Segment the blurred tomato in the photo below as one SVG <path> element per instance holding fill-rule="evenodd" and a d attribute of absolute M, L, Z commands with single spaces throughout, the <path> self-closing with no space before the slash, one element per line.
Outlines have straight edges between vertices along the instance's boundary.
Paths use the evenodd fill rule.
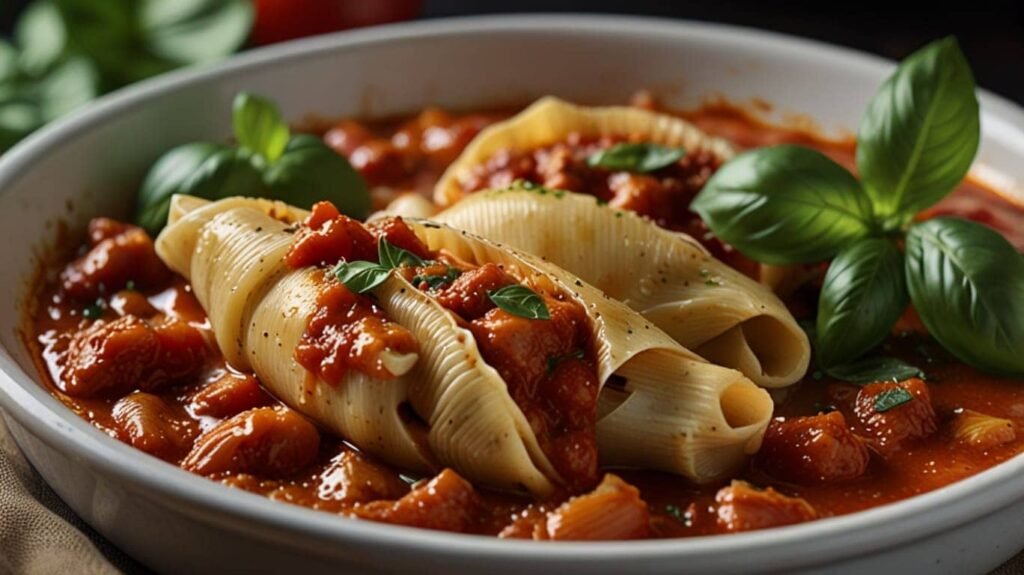
<path fill-rule="evenodd" d="M 352 28 L 401 21 L 414 18 L 419 14 L 423 0 L 254 0 L 256 17 L 252 33 L 252 41 L 257 45 L 262 45 Z"/>

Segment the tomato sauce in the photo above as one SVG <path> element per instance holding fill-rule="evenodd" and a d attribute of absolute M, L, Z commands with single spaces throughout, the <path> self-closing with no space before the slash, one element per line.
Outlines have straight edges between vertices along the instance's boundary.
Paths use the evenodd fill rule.
<path fill-rule="evenodd" d="M 96 220 L 84 253 L 39 290 L 31 342 L 48 390 L 79 415 L 117 439 L 209 478 L 284 502 L 362 518 L 451 531 L 544 539 L 675 537 L 725 533 L 794 523 L 866 509 L 936 489 L 1001 463 L 1024 451 L 1024 382 L 983 374 L 951 358 L 908 314 L 883 346 L 883 353 L 922 367 L 928 379 L 856 387 L 814 372 L 780 396 L 764 451 L 729 481 L 701 487 L 665 473 L 617 469 L 589 493 L 600 477 L 596 446 L 583 441 L 593 426 L 596 378 L 582 314 L 557 294 L 541 293 L 553 319 L 541 329 L 496 307 L 481 294 L 514 281 L 488 266 L 477 268 L 425 251 L 392 222 L 369 228 L 328 215 L 312 228 L 326 230 L 294 253 L 294 266 L 323 265 L 344 258 L 376 260 L 376 250 L 364 240 L 381 237 L 432 262 L 403 271 L 416 287 L 433 296 L 473 332 L 486 359 L 505 377 L 511 393 L 564 475 L 581 478 L 568 493 L 548 502 L 476 488 L 449 470 L 431 478 L 407 477 L 318 429 L 273 399 L 254 376 L 231 369 L 216 350 L 208 321 L 188 285 L 153 261 L 151 241 L 129 226 Z M 377 207 L 401 191 L 426 191 L 472 137 L 490 123 L 508 116 L 505 112 L 457 115 L 432 109 L 405 121 L 368 125 L 349 120 L 330 126 L 323 137 L 374 185 Z M 711 106 L 681 115 L 707 131 L 748 147 L 787 142 L 813 146 L 851 168 L 854 164 L 855 142 L 822 140 L 808 132 L 768 126 L 729 106 Z M 926 215 L 955 214 L 990 224 L 1024 249 L 1024 210 L 970 179 Z M 101 330 L 135 333 L 130 345 L 146 340 L 145 362 L 128 363 L 129 373 L 97 378 L 89 374 L 125 354 L 124 348 L 88 344 Z M 618 519 L 599 532 L 587 531 L 578 520 L 597 509 Z M 813 291 L 804 289 L 786 301 L 799 319 L 813 309 Z M 879 395 L 897 393 L 904 403 L 878 412 Z"/>

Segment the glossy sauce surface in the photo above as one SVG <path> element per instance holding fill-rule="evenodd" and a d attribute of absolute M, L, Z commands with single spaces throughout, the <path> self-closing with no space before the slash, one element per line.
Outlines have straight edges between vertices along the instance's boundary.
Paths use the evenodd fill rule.
<path fill-rule="evenodd" d="M 784 394 L 775 415 L 789 419 L 837 411 L 871 449 L 864 473 L 852 479 L 826 482 L 789 482 L 767 473 L 757 457 L 735 476 L 767 491 L 723 484 L 695 486 L 676 476 L 643 471 L 613 470 L 636 488 L 649 509 L 649 527 L 617 536 L 675 537 L 728 532 L 853 512 L 933 490 L 1005 461 L 1024 450 L 1024 382 L 984 375 L 953 360 L 924 333 L 910 312 L 885 344 L 885 352 L 924 368 L 936 430 L 925 437 L 902 440 L 897 450 L 887 451 L 857 417 L 858 394 L 865 390 L 812 373 Z M 213 341 L 204 313 L 182 279 L 169 277 L 111 295 L 87 293 L 84 297 L 70 297 L 59 281 L 50 282 L 40 293 L 33 342 L 50 391 L 81 416 L 117 438 L 194 471 L 209 462 L 189 462 L 179 440 L 191 444 L 229 419 L 276 405 L 251 375 L 233 372 L 214 351 L 205 355 L 198 375 L 149 390 L 137 410 L 156 409 L 169 424 L 166 445 L 140 444 L 124 421 L 131 414 L 121 398 L 75 397 L 63 393 L 68 349 L 74 337 L 91 323 L 83 314 L 112 321 L 123 315 L 141 315 L 152 321 L 178 320 Z M 203 473 L 217 480 L 291 503 L 368 518 L 456 531 L 554 538 L 555 528 L 542 529 L 544 512 L 557 507 L 561 501 L 537 502 L 469 487 L 447 474 L 436 477 L 426 490 L 409 491 L 415 480 L 370 460 L 328 433 L 317 432 L 315 443 L 305 430 L 289 430 L 302 444 L 293 446 L 289 469 L 273 467 L 282 460 L 266 461 L 244 473 Z M 406 122 L 367 126 L 348 120 L 326 131 L 326 140 L 346 155 L 371 183 L 387 188 L 375 198 L 379 205 L 401 190 L 426 190 L 469 139 L 483 126 L 507 114 L 472 114 L 462 116 L 431 110 Z M 806 133 L 761 125 L 736 109 L 721 105 L 683 115 L 701 128 L 746 147 L 788 142 L 813 146 L 852 168 L 854 142 L 824 142 Z M 962 215 L 993 225 L 1024 249 L 1024 211 L 969 180 L 930 212 Z M 978 443 L 962 434 L 964 416 L 974 413 L 1006 420 L 1012 433 Z M 807 317 L 814 306 L 812 290 L 801 290 L 787 302 L 797 317 Z M 588 498 L 636 499 L 628 488 L 607 481 Z M 558 365 L 570 372 L 575 370 L 574 350 L 590 343 L 578 340 L 557 351 L 569 359 Z M 408 510 L 437 507 L 430 519 Z M 803 498 L 806 504 L 778 500 L 779 495 Z M 260 417 L 269 420 L 279 415 L 261 410 Z M 89 299 L 102 295 L 100 307 Z"/>

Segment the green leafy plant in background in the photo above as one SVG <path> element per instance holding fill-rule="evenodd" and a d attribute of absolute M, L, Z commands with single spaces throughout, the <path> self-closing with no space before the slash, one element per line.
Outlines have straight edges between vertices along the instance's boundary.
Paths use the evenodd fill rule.
<path fill-rule="evenodd" d="M 691 205 L 715 234 L 755 260 L 773 264 L 813 263 L 833 259 L 823 281 L 814 333 L 817 362 L 830 374 L 855 381 L 868 372 L 874 377 L 914 373 L 914 368 L 893 360 L 857 360 L 884 340 L 910 300 L 935 340 L 964 362 L 990 372 L 1024 375 L 1024 258 L 996 231 L 961 218 L 940 218 L 915 224 L 918 213 L 942 200 L 966 176 L 980 141 L 979 109 L 972 72 L 954 37 L 932 43 L 906 58 L 875 94 L 860 123 L 856 157 L 860 180 L 819 152 L 791 145 L 752 150 L 722 166 Z"/>
<path fill-rule="evenodd" d="M 166 224 L 171 199 L 174 194 L 185 194 L 213 200 L 234 196 L 260 197 L 278 200 L 307 209 L 319 201 L 330 201 L 343 213 L 360 220 L 369 214 L 370 200 L 366 184 L 348 162 L 317 137 L 306 134 L 293 134 L 274 103 L 254 95 L 240 92 L 234 100 L 232 118 L 236 146 L 206 142 L 187 143 L 168 151 L 151 167 L 138 192 L 135 221 L 155 236 Z"/>
<path fill-rule="evenodd" d="M 215 61 L 236 51 L 247 39 L 254 18 L 250 0 L 36 0 L 23 11 L 15 26 L 13 43 L 0 40 L 0 153 L 32 131 L 106 92 L 178 67 Z"/>

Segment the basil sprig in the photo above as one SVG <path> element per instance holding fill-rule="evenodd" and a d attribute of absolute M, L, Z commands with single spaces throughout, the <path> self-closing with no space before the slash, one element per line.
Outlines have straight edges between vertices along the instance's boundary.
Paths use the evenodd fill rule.
<path fill-rule="evenodd" d="M 345 261 L 339 262 L 335 267 L 333 273 L 351 292 L 362 294 L 372 290 L 384 282 L 392 269 L 407 266 L 414 267 L 426 265 L 424 261 L 416 255 L 389 242 L 381 237 L 378 241 L 378 257 L 379 263 L 358 260 L 349 262 Z"/>
<path fill-rule="evenodd" d="M 488 292 L 489 299 L 499 308 L 511 314 L 529 319 L 550 320 L 550 313 L 542 297 L 527 287 L 519 284 L 515 284 Z"/>
<path fill-rule="evenodd" d="M 274 102 L 243 92 L 236 96 L 233 106 L 233 130 L 238 146 L 201 142 L 185 144 L 168 151 L 151 167 L 138 193 L 135 221 L 152 234 L 158 233 L 166 223 L 171 197 L 175 194 L 188 194 L 212 200 L 233 196 L 264 197 L 307 208 L 319 201 L 331 201 L 341 212 L 358 219 L 365 218 L 370 208 L 369 194 L 365 183 L 344 157 L 335 152 L 314 135 L 292 134 Z"/>
<path fill-rule="evenodd" d="M 931 43 L 904 60 L 871 100 L 858 132 L 857 159 L 861 180 L 815 151 L 794 146 L 765 147 L 741 155 L 721 167 L 691 204 L 715 234 L 755 260 L 773 264 L 813 263 L 834 258 L 822 285 L 814 338 L 818 364 L 833 375 L 882 342 L 910 300 L 935 339 L 959 359 L 986 371 L 1024 375 L 1024 258 L 1001 235 L 978 224 L 950 217 L 914 224 L 917 213 L 943 199 L 966 175 L 979 145 L 979 110 L 972 73 L 954 37 Z M 905 255 L 899 248 L 905 236 Z M 895 370 L 901 376 L 911 370 Z"/>
<path fill-rule="evenodd" d="M 649 173 L 676 163 L 685 155 L 685 149 L 668 147 L 652 143 L 619 143 L 609 148 L 595 152 L 587 158 L 587 164 L 592 167 L 598 167 L 618 171 L 625 171 L 641 173 Z"/>

